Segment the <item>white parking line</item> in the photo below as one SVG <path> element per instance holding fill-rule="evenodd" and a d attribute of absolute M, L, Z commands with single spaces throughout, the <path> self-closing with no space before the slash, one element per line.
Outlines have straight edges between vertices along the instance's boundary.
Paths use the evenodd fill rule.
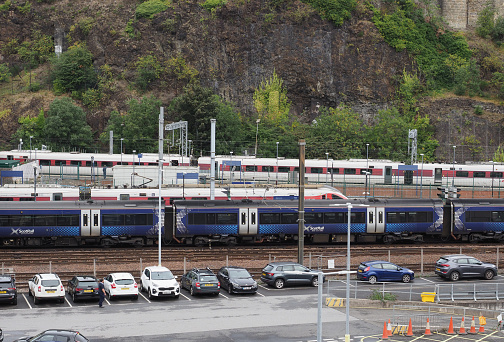
<path fill-rule="evenodd" d="M 258 292 L 256 292 L 256 294 L 261 296 L 264 297 L 266 296 Z"/>
<path fill-rule="evenodd" d="M 219 292 L 219 295 L 223 296 L 224 298 L 229 299 L 229 297 L 228 297 L 221 292 Z"/>
<path fill-rule="evenodd" d="M 150 303 L 152 302 L 141 293 L 139 291 L 139 295 L 143 298 L 149 303 Z"/>
<path fill-rule="evenodd" d="M 192 299 L 188 297 L 183 294 L 181 293 L 183 292 L 180 292 L 180 296 L 181 296 L 190 301 L 192 300 Z"/>
<path fill-rule="evenodd" d="M 33 309 L 31 305 L 26 297 L 24 293 L 22 295 L 28 305 L 30 309 Z"/>
<path fill-rule="evenodd" d="M 71 303 L 70 303 L 66 297 L 66 295 L 64 298 L 67 303 L 70 307 L 73 307 Z"/>
<path fill-rule="evenodd" d="M 437 283 L 433 281 L 422 277 L 420 279 L 424 280 L 431 283 Z"/>
<path fill-rule="evenodd" d="M 268 290 L 272 290 L 271 289 L 260 284 L 258 286 L 264 289 L 270 291 Z"/>

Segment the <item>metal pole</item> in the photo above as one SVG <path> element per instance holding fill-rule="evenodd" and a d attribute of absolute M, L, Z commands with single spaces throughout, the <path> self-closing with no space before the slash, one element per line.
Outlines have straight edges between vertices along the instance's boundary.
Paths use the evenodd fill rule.
<path fill-rule="evenodd" d="M 276 168 L 277 166 L 276 175 L 276 185 L 278 185 L 278 171 L 279 173 L 278 166 L 279 162 L 278 161 L 278 154 L 279 142 L 276 142 Z"/>
<path fill-rule="evenodd" d="M 323 273 L 319 269 L 318 274 L 318 295 L 319 301 L 318 299 L 317 318 L 317 342 L 322 342 L 322 302 L 321 297 L 322 299 L 322 295 L 323 285 L 322 287 L 323 281 Z"/>
<path fill-rule="evenodd" d="M 257 119 L 256 122 L 257 127 L 256 130 L 256 134 L 255 151 L 254 156 L 257 156 L 258 140 L 258 127 L 260 120 L 261 119 Z"/>
<path fill-rule="evenodd" d="M 186 172 L 183 172 L 183 192 L 182 196 L 183 194 L 183 198 L 185 201 L 185 178 Z"/>
<path fill-rule="evenodd" d="M 232 184 L 232 170 L 233 166 L 232 159 L 233 152 L 231 150 L 230 155 L 230 184 Z"/>
<path fill-rule="evenodd" d="M 493 160 L 491 161 L 492 163 L 492 176 L 491 174 L 492 182 L 492 199 L 494 196 L 494 178 L 495 164 Z"/>
<path fill-rule="evenodd" d="M 37 199 L 36 187 L 37 179 L 37 167 L 34 167 L 34 201 L 38 200 Z"/>
<path fill-rule="evenodd" d="M 132 178 L 132 182 L 131 187 L 134 188 L 135 176 L 135 156 L 136 150 L 131 151 L 133 152 L 133 167 Z"/>
<path fill-rule="evenodd" d="M 347 240 L 347 263 L 346 286 L 346 314 L 345 337 L 345 342 L 350 342 L 349 319 L 350 313 L 349 315 L 350 301 L 350 242 L 351 220 L 351 214 L 352 204 L 347 202 L 348 210 L 348 217 Z"/>
<path fill-rule="evenodd" d="M 454 186 L 455 169 L 455 151 L 456 147 L 454 144 L 453 149 L 453 167 L 452 182 L 452 186 Z"/>
<path fill-rule="evenodd" d="M 329 177 L 329 152 L 327 152 L 325 153 L 326 159 L 326 169 L 325 182 L 327 185 L 328 179 L 327 181 L 327 177 Z"/>
<path fill-rule="evenodd" d="M 210 119 L 211 123 L 211 144 L 210 151 L 211 155 L 210 170 L 210 199 L 213 200 L 215 199 L 215 137 L 216 123 L 216 119 Z"/>
<path fill-rule="evenodd" d="M 304 139 L 299 141 L 300 156 L 299 161 L 299 205 L 298 214 L 299 212 L 298 221 L 298 263 L 303 264 L 304 256 L 304 213 L 304 207 L 305 179 L 305 147 L 306 143 Z"/>
<path fill-rule="evenodd" d="M 422 194 L 423 182 L 423 174 L 424 158 L 424 154 L 420 154 L 422 158 L 421 176 L 420 195 L 420 198 L 422 198 Z"/>
<path fill-rule="evenodd" d="M 162 200 L 161 195 L 161 191 L 163 179 L 162 169 L 163 167 L 163 148 L 164 126 L 164 107 L 160 107 L 159 122 L 159 149 L 158 172 L 158 265 L 161 266 L 161 242 L 162 236 L 161 232 L 163 227 L 162 226 L 162 221 L 163 223 L 162 217 L 161 204 Z"/>
<path fill-rule="evenodd" d="M 30 138 L 30 161 L 32 158 L 31 159 L 32 144 L 32 140 L 33 136 L 28 137 Z"/>
<path fill-rule="evenodd" d="M 366 163 L 365 186 L 365 198 L 367 198 L 368 188 L 368 178 L 369 160 L 368 151 L 369 143 L 367 143 L 366 146 Z"/>
<path fill-rule="evenodd" d="M 121 165 L 123 165 L 123 142 L 124 138 L 122 138 L 120 139 L 121 145 Z"/>

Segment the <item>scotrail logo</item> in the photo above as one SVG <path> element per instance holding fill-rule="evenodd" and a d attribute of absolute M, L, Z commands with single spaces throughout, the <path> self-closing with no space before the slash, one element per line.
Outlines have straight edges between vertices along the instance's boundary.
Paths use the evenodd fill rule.
<path fill-rule="evenodd" d="M 12 232 L 11 231 L 11 235 L 33 235 L 34 233 L 34 229 L 23 229 L 19 228 L 17 229 L 11 228 Z"/>

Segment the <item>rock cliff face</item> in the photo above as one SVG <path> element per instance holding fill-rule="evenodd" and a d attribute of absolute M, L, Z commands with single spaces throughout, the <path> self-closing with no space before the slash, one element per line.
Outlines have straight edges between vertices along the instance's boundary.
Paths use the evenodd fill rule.
<path fill-rule="evenodd" d="M 292 113 L 307 121 L 317 117 L 317 105 L 334 107 L 344 103 L 354 108 L 369 122 L 379 109 L 387 108 L 395 92 L 399 76 L 403 71 L 416 68 L 413 59 L 405 52 L 397 52 L 385 42 L 370 19 L 372 15 L 359 5 L 351 19 L 339 28 L 321 19 L 310 7 L 298 1 L 288 1 L 278 8 L 271 8 L 271 1 L 249 0 L 229 0 L 227 5 L 211 13 L 202 8 L 199 0 L 174 0 L 171 8 L 148 19 L 134 20 L 137 0 L 93 0 L 89 1 L 55 0 L 49 3 L 32 2 L 30 11 L 24 14 L 17 9 L 9 13 L 0 13 L 0 47 L 15 39 L 20 42 L 30 39 L 33 29 L 52 35 L 64 50 L 76 42 L 84 42 L 94 55 L 96 69 L 105 64 L 111 67 L 116 78 L 113 90 L 99 109 L 88 110 L 88 122 L 96 133 L 103 130 L 111 111 L 126 111 L 126 100 L 152 94 L 162 100 L 165 106 L 181 92 L 184 84 L 174 77 L 163 78 L 155 82 L 148 94 L 139 94 L 129 84 L 134 81 L 135 62 L 142 56 L 153 54 L 163 63 L 175 56 L 183 57 L 186 63 L 198 70 L 201 84 L 211 88 L 225 99 L 234 102 L 244 116 L 254 116 L 253 93 L 263 79 L 269 79 L 274 70 L 284 82 L 292 108 Z M 47 110 L 54 97 L 48 85 L 43 93 L 12 93 L 0 100 L 0 112 L 9 108 L 9 113 L 0 118 L 5 134 L 0 143 L 7 143 L 9 135 L 16 130 L 17 117 L 24 115 L 36 116 L 41 109 Z M 444 110 L 431 112 L 427 101 L 423 106 L 423 112 L 443 121 Z M 0 62 L 19 62 L 15 56 L 0 48 Z M 34 71 L 41 81 L 47 76 L 47 65 Z M 499 129 L 489 140 L 489 145 L 500 143 Z M 82 29 L 83 21 L 92 22 L 88 32 Z M 439 153 L 440 158 L 450 153 L 443 147 Z M 446 135 L 446 128 L 441 128 L 440 137 Z M 457 100 L 449 104 L 456 107 Z"/>

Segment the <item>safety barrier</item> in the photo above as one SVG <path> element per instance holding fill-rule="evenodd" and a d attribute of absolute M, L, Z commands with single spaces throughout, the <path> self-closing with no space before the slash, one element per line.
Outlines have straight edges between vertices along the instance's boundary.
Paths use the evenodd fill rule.
<path fill-rule="evenodd" d="M 471 300 L 477 301 L 480 300 L 499 300 L 500 298 L 504 298 L 504 284 L 483 282 L 481 283 L 475 283 L 471 285 L 458 283 L 446 284 L 436 284 L 435 289 L 437 302 L 444 301 Z"/>

